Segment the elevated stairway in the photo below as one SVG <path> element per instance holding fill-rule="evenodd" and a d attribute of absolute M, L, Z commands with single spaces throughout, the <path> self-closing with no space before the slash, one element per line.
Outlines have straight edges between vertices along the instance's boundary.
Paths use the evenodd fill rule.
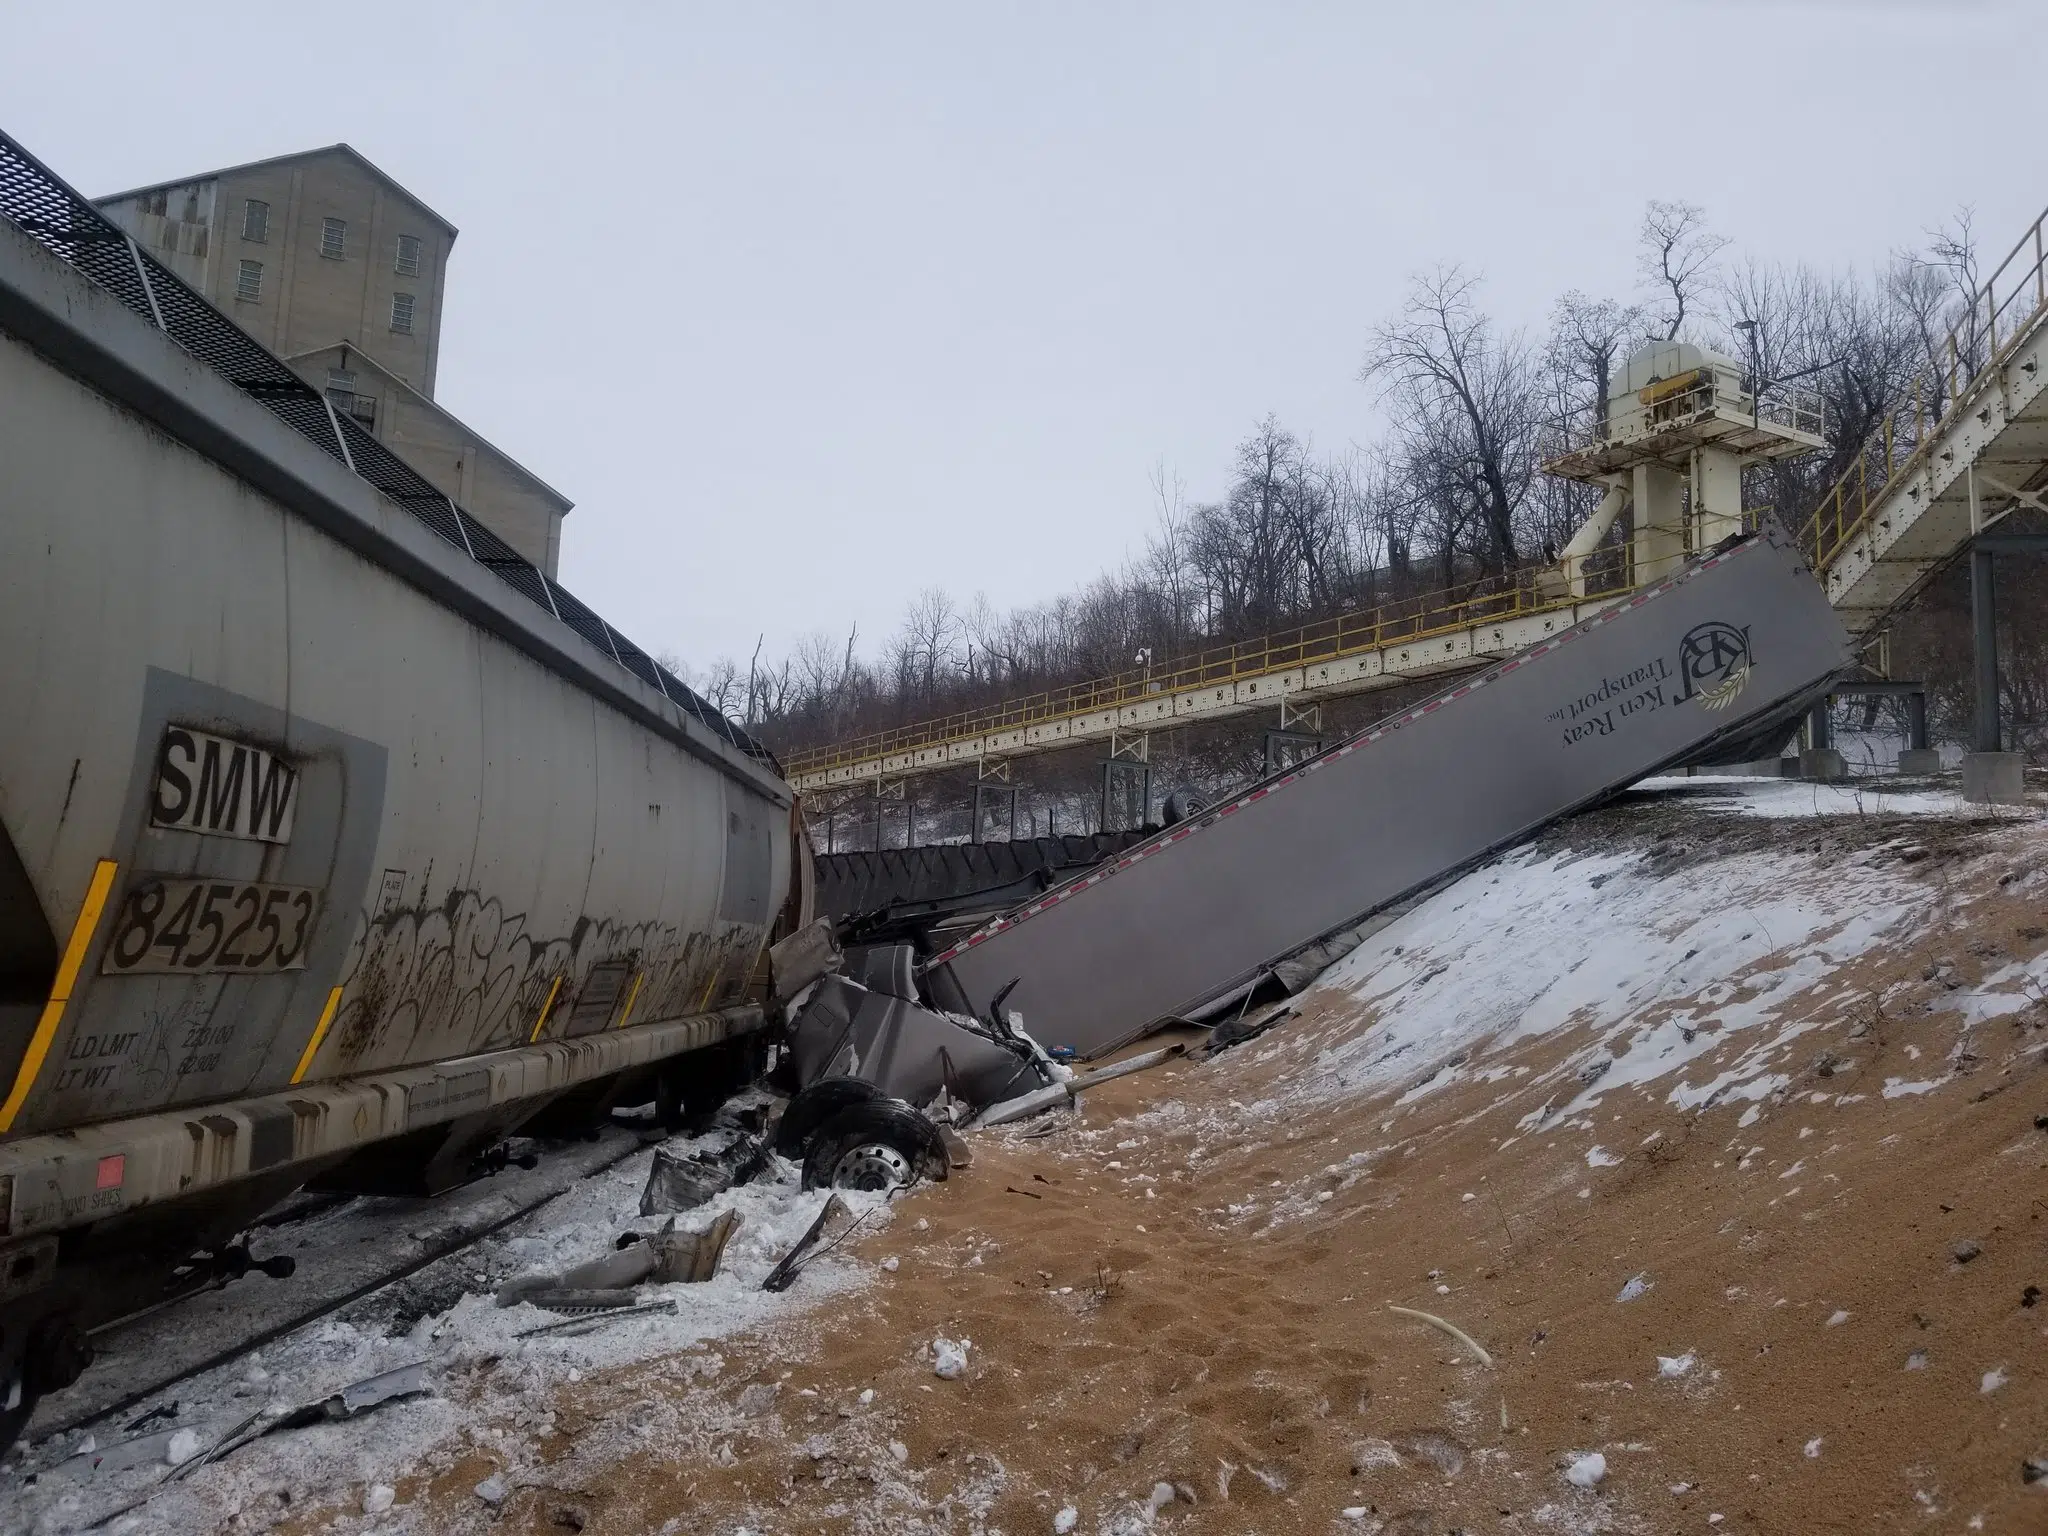
<path fill-rule="evenodd" d="M 1830 602 L 1853 634 L 1869 634 L 1977 535 L 2020 507 L 2048 510 L 2048 315 L 2048 266 L 2043 265 L 2045 212 L 1986 281 L 1943 345 L 1939 371 L 1919 381 L 1910 400 L 1887 417 L 1854 467 L 1833 487 L 1801 532 L 1800 545 L 1822 580 Z"/>

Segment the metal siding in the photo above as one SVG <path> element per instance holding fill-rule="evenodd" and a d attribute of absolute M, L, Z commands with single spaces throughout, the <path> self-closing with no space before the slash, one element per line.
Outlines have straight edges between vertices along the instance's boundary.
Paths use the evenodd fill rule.
<path fill-rule="evenodd" d="M 0 808 L 54 931 L 68 933 L 99 857 L 121 860 L 120 880 L 15 1134 L 285 1087 L 335 985 L 345 992 L 307 1081 L 526 1042 L 544 987 L 563 975 L 554 1035 L 590 966 L 635 952 L 649 974 L 634 1008 L 635 1024 L 688 1015 L 710 979 L 745 971 L 765 938 L 765 922 L 722 920 L 731 805 L 748 812 L 741 852 L 771 884 L 787 876 L 782 813 L 765 797 L 602 704 L 563 675 L 497 639 L 0 334 L 0 461 L 8 464 L 6 517 L 0 523 L 0 702 L 12 727 L 0 735 Z M 146 870 L 318 885 L 324 900 L 305 970 L 278 975 L 105 976 L 98 966 L 130 879 Z M 143 828 L 163 719 L 286 750 L 307 770 L 290 845 Z M 76 1042 L 138 1037 L 120 1072 L 91 1090 L 53 1088 Z M 226 1029 L 229 1041 L 207 1072 L 176 1073 L 184 1031 Z M 385 869 L 406 871 L 399 912 L 376 911 Z"/>

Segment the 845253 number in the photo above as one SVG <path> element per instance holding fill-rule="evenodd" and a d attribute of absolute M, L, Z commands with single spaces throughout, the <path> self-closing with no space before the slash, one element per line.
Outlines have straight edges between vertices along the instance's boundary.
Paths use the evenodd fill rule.
<path fill-rule="evenodd" d="M 319 900 L 313 889 L 256 882 L 144 877 L 127 893 L 102 963 L 103 974 L 149 974 L 214 972 L 274 972 L 301 968 Z"/>

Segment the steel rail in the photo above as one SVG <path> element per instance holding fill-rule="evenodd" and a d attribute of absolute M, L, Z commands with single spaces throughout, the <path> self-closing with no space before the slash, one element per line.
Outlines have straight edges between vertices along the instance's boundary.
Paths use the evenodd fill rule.
<path fill-rule="evenodd" d="M 124 1413 L 181 1383 L 214 1370 L 461 1252 L 543 1208 L 589 1180 L 611 1170 L 655 1143 L 629 1131 L 629 1145 L 580 1173 L 576 1179 L 474 1229 L 466 1229 L 391 1268 L 279 1320 L 273 1322 L 174 1371 L 128 1389 L 112 1402 L 100 1401 L 33 1424 L 34 1445 L 71 1430 L 92 1426 Z M 208 1294 L 216 1287 L 203 1286 L 93 1331 L 98 1336 Z M 417 1211 L 393 1211 L 393 1222 L 417 1219 Z M 62 1403 L 69 1395 L 57 1393 L 45 1401 Z"/>

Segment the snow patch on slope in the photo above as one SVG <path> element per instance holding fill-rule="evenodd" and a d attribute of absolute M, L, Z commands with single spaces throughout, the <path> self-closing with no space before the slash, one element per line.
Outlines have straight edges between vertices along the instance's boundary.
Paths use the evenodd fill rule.
<path fill-rule="evenodd" d="M 1833 984 L 1836 972 L 1927 912 L 1932 894 L 1860 858 L 1821 867 L 1802 857 L 1765 851 L 1697 861 L 1653 875 L 1636 852 L 1581 855 L 1524 849 L 1485 866 L 1378 932 L 1317 980 L 1302 1006 L 1337 1004 L 1340 1021 L 1289 1096 L 1321 1102 L 1398 1091 L 1404 1104 L 1485 1071 L 1477 1062 L 1484 1052 L 1573 1027 L 1589 1033 L 1565 1066 L 1565 1090 L 1548 1107 L 1548 1116 L 1570 1115 L 1617 1087 L 1668 1083 L 1667 1099 L 1681 1106 L 1763 1096 L 1784 1079 L 1774 1071 L 1798 1037 L 1863 1000 L 1860 991 Z M 1718 1051 L 1712 1070 L 1693 1064 Z"/>

